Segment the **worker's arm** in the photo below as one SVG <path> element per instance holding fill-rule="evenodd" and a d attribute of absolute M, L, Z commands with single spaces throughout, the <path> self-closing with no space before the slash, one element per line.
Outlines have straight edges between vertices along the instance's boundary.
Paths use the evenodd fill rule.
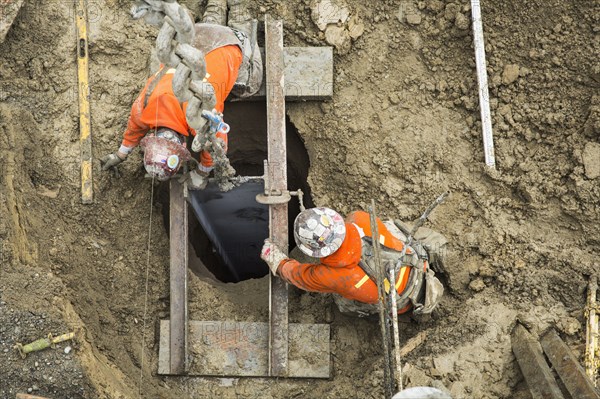
<path fill-rule="evenodd" d="M 141 115 L 143 111 L 143 101 L 148 85 L 148 83 L 133 104 L 130 113 L 127 129 L 125 132 L 120 148 L 116 152 L 108 154 L 100 160 L 103 171 L 113 170 L 118 175 L 117 166 L 124 161 L 145 135 L 149 129 L 141 120 Z"/>
<path fill-rule="evenodd" d="M 271 271 L 274 275 L 278 275 L 288 282 L 293 284 L 302 289 L 310 291 L 327 292 L 335 292 L 335 290 L 331 289 L 325 284 L 321 283 L 328 280 L 324 275 L 330 268 L 322 265 L 310 264 L 301 264 L 297 261 L 289 258 L 278 246 L 269 239 L 266 239 L 261 252 L 261 257 L 268 265 Z"/>
<path fill-rule="evenodd" d="M 277 273 L 282 279 L 304 290 L 308 291 L 326 293 L 339 293 L 345 291 L 348 277 L 341 273 L 340 269 L 333 268 L 320 264 L 303 264 L 293 259 L 284 259 L 278 266 Z"/>
<path fill-rule="evenodd" d="M 122 158 L 126 158 L 131 151 L 137 146 L 150 128 L 142 122 L 141 118 L 144 107 L 143 104 L 147 86 L 140 94 L 133 104 L 131 110 L 126 131 L 125 131 L 121 145 L 117 154 Z"/>

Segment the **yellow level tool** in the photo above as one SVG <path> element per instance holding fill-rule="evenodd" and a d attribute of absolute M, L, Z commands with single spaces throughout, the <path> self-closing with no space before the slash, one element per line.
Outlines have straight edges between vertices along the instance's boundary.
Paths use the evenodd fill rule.
<path fill-rule="evenodd" d="M 87 6 L 86 0 L 75 0 L 76 4 L 76 19 L 78 36 L 77 41 L 78 75 L 79 103 L 80 125 L 80 143 L 81 165 L 81 192 L 83 204 L 91 204 L 93 200 L 92 165 L 92 145 L 90 111 L 90 101 L 89 80 L 88 73 L 89 69 L 88 50 L 88 29 Z"/>

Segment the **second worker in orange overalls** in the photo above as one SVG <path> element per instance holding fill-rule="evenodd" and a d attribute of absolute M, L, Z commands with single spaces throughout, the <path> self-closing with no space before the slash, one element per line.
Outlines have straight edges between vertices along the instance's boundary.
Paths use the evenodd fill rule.
<path fill-rule="evenodd" d="M 273 273 L 299 288 L 309 291 L 334 294 L 334 300 L 342 312 L 364 315 L 377 313 L 378 289 L 375 280 L 376 273 L 374 269 L 371 226 L 369 213 L 361 211 L 352 212 L 345 220 L 334 210 L 327 208 L 311 208 L 300 213 L 294 222 L 294 238 L 301 252 L 317 261 L 302 263 L 285 255 L 282 250 L 267 239 L 260 255 L 269 265 Z M 397 279 L 393 284 L 397 297 L 398 313 L 405 313 L 412 309 L 414 313 L 430 313 L 437 305 L 443 293 L 443 287 L 430 267 L 430 263 L 441 263 L 446 244 L 444 237 L 428 229 L 422 229 L 417 241 L 401 256 L 405 244 L 406 236 L 391 222 L 384 223 L 377 219 L 382 261 L 395 267 Z M 387 292 L 392 288 L 390 282 L 385 280 L 384 284 Z"/>

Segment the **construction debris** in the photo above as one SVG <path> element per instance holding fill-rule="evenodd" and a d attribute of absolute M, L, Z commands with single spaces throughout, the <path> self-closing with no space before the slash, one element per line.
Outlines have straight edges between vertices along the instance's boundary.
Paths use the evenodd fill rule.
<path fill-rule="evenodd" d="M 527 383 L 533 399 L 562 399 L 566 397 L 581 399 L 600 399 L 600 395 L 569 348 L 552 328 L 538 342 L 519 322 L 513 331 L 512 338 L 512 349 Z M 546 356 L 562 383 L 558 384 L 547 361 Z M 569 395 L 564 394 L 560 386 L 564 386 Z"/>
<path fill-rule="evenodd" d="M 583 399 L 600 399 L 600 396 L 591 381 L 586 375 L 574 354 L 558 335 L 555 330 L 551 330 L 542 337 L 541 342 L 542 347 L 546 355 L 572 398 Z"/>
<path fill-rule="evenodd" d="M 512 349 L 526 381 L 533 399 L 565 399 L 553 375 L 551 370 L 544 357 L 541 346 L 521 324 L 517 324 L 512 334 Z"/>
<path fill-rule="evenodd" d="M 39 396 L 31 395 L 22 393 L 18 393 L 16 396 L 16 399 L 51 399 L 49 398 Z"/>
<path fill-rule="evenodd" d="M 27 355 L 32 352 L 39 351 L 45 349 L 49 347 L 54 347 L 55 344 L 69 340 L 74 339 L 74 333 L 68 333 L 56 337 L 52 337 L 52 335 L 48 333 L 48 337 L 37 340 L 29 344 L 23 345 L 21 343 L 17 343 L 15 346 L 18 351 L 23 359 L 25 359 Z"/>

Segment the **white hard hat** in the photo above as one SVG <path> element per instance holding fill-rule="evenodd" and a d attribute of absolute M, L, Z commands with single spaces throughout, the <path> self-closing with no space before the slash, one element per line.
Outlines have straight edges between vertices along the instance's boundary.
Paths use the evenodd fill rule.
<path fill-rule="evenodd" d="M 345 224 L 342 216 L 330 208 L 319 207 L 305 210 L 296 217 L 294 224 L 294 235 L 296 243 L 301 251 L 311 257 L 320 258 L 331 255 L 339 249 L 343 242 L 346 232 Z"/>
<path fill-rule="evenodd" d="M 429 387 L 412 387 L 414 388 L 409 388 L 395 394 L 391 399 L 452 399 L 450 395 L 438 389 Z"/>
<path fill-rule="evenodd" d="M 140 143 L 141 147 L 144 148 L 144 166 L 148 174 L 160 181 L 164 181 L 169 179 L 177 173 L 183 163 L 191 158 L 185 146 L 176 141 L 171 138 L 167 138 L 163 136 L 147 135 Z"/>

